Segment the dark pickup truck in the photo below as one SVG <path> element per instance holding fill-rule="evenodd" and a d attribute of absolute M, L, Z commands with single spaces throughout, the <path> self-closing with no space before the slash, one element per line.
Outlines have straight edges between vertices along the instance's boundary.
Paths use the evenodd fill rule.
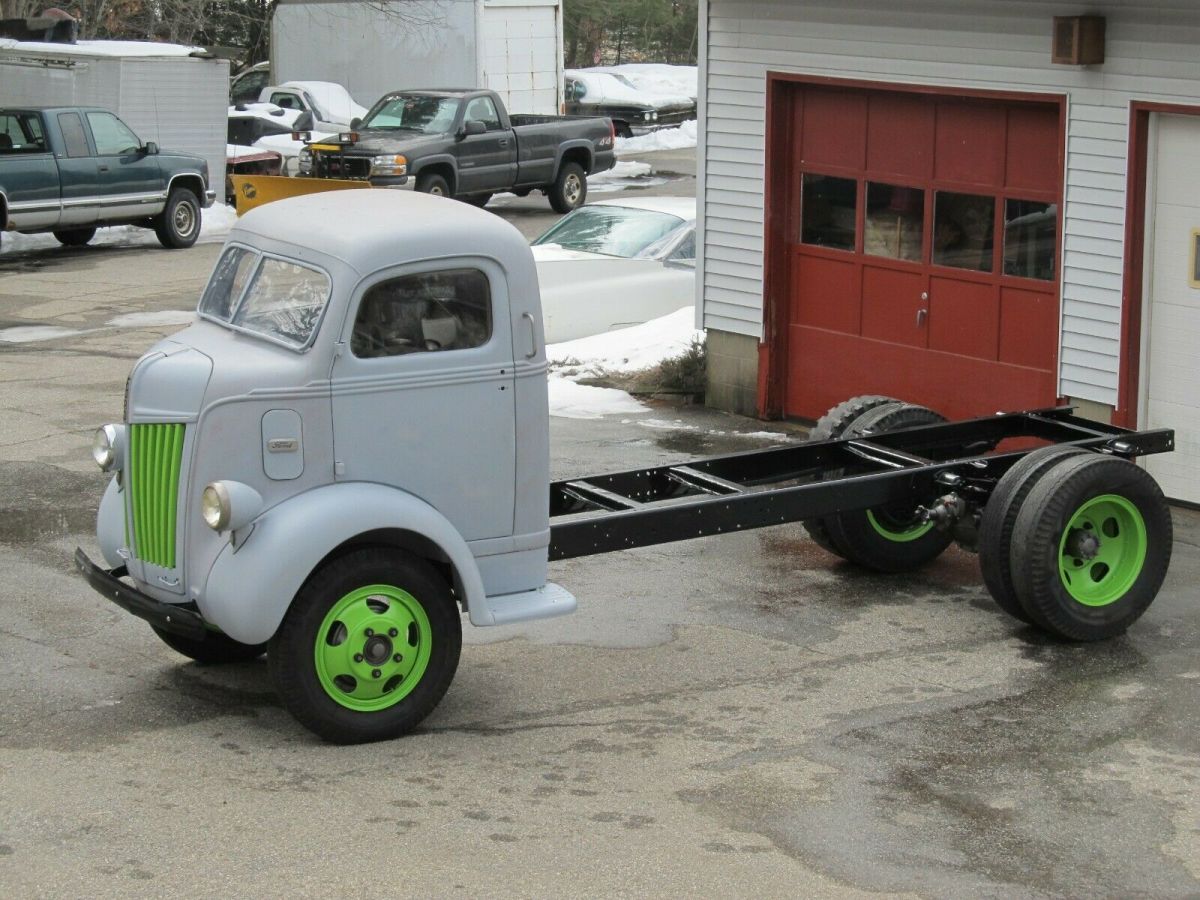
<path fill-rule="evenodd" d="M 200 231 L 202 209 L 212 205 L 216 194 L 210 186 L 207 162 L 198 155 L 161 151 L 154 142 L 143 143 L 116 115 L 104 109 L 72 107 L 0 108 L 0 229 L 28 233 L 51 232 L 66 246 L 81 246 L 90 242 L 98 227 L 133 224 L 154 229 L 161 243 L 168 248 L 186 248 L 195 243 Z"/>
<path fill-rule="evenodd" d="M 556 211 L 566 213 L 585 203 L 588 174 L 607 170 L 615 164 L 613 124 L 606 118 L 535 115 L 509 115 L 497 93 L 487 90 L 403 90 L 385 95 L 347 132 L 309 145 L 300 154 L 300 176 L 370 181 L 374 187 L 410 187 L 422 192 L 452 196 L 482 207 L 495 192 L 510 191 L 523 196 L 534 190 L 544 191 Z"/>

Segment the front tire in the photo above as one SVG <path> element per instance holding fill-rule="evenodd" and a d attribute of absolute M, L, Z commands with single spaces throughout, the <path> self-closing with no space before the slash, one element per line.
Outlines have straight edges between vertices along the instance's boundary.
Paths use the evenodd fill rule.
<path fill-rule="evenodd" d="M 1074 641 L 1099 641 L 1121 634 L 1146 611 L 1163 583 L 1172 552 L 1173 528 L 1169 509 L 1159 486 L 1146 471 L 1124 459 L 1091 454 L 1064 459 L 1044 474 L 1023 502 L 1012 533 L 1011 575 L 1019 602 L 1032 621 L 1057 637 Z"/>
<path fill-rule="evenodd" d="M 96 233 L 96 228 L 78 228 L 80 229 L 62 230 L 53 232 L 54 237 L 62 244 L 69 247 L 79 247 L 87 245 L 93 238 Z"/>
<path fill-rule="evenodd" d="M 162 214 L 153 220 L 156 234 L 162 246 L 168 249 L 186 249 L 195 244 L 201 230 L 201 207 L 197 196 L 189 189 L 180 187 L 172 190 L 169 195 L 166 206 Z"/>
<path fill-rule="evenodd" d="M 587 192 L 587 180 L 583 169 L 578 163 L 568 162 L 562 165 L 548 196 L 552 209 L 564 215 L 585 204 Z"/>
<path fill-rule="evenodd" d="M 244 644 L 218 632 L 210 632 L 200 640 L 188 638 L 151 626 L 153 630 L 164 643 L 177 652 L 201 664 L 221 664 L 247 662 L 256 659 L 266 652 L 267 644 Z"/>
<path fill-rule="evenodd" d="M 269 669 L 283 704 L 303 725 L 330 742 L 351 744 L 395 738 L 412 730 L 431 712 L 448 689 L 457 667 L 461 649 L 461 620 L 447 584 L 427 562 L 384 546 L 356 550 L 325 565 L 301 588 L 269 647 Z"/>
<path fill-rule="evenodd" d="M 443 176 L 433 173 L 427 173 L 418 177 L 415 187 L 416 191 L 437 196 L 449 197 L 451 193 L 448 182 Z"/>

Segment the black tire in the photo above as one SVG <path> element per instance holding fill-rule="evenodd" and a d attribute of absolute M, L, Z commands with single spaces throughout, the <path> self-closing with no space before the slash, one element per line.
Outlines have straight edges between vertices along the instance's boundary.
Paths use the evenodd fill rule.
<path fill-rule="evenodd" d="M 52 232 L 54 236 L 62 245 L 70 247 L 78 247 L 87 245 L 93 238 L 96 233 L 96 228 L 80 228 L 76 229 L 57 231 Z"/>
<path fill-rule="evenodd" d="M 1043 475 L 1022 503 L 1013 531 L 1010 570 L 1018 601 L 1032 621 L 1053 635 L 1067 640 L 1085 642 L 1104 640 L 1125 632 L 1148 608 L 1160 588 L 1170 561 L 1174 533 L 1170 513 L 1161 489 L 1149 474 L 1131 462 L 1119 458 L 1089 454 L 1061 460 Z"/>
<path fill-rule="evenodd" d="M 470 205 L 481 208 L 485 207 L 492 197 L 493 193 L 484 193 L 486 194 L 462 195 L 455 198 Z"/>
<path fill-rule="evenodd" d="M 587 179 L 583 169 L 578 163 L 566 162 L 560 168 L 557 176 L 548 194 L 551 207 L 557 212 L 566 214 L 581 206 L 586 202 L 587 188 Z"/>
<path fill-rule="evenodd" d="M 153 630 L 166 645 L 182 655 L 202 664 L 220 664 L 246 662 L 256 659 L 267 651 L 267 643 L 250 645 L 239 642 L 219 632 L 210 632 L 200 640 L 183 637 L 151 626 Z"/>
<path fill-rule="evenodd" d="M 458 664 L 461 648 L 460 614 L 446 583 L 427 562 L 392 548 L 371 547 L 355 550 L 326 564 L 303 585 L 269 646 L 268 659 L 271 674 L 284 706 L 306 727 L 330 742 L 349 744 L 395 738 L 413 729 L 431 712 L 448 689 Z"/>
<path fill-rule="evenodd" d="M 449 184 L 444 176 L 434 173 L 427 173 L 418 176 L 415 187 L 416 191 L 437 196 L 451 197 L 451 193 Z"/>
<path fill-rule="evenodd" d="M 891 573 L 909 571 L 927 564 L 943 553 L 953 540 L 951 532 L 915 520 L 915 508 L 921 502 L 932 502 L 936 497 L 930 497 L 870 510 L 857 510 L 826 517 L 824 524 L 832 543 L 841 550 L 851 562 L 876 571 Z M 894 403 L 882 405 L 863 414 L 852 422 L 843 433 L 844 438 L 861 435 L 869 431 L 874 433 L 945 422 L 944 417 L 930 409 L 912 404 Z"/>
<path fill-rule="evenodd" d="M 198 198 L 190 189 L 178 187 L 171 190 L 163 213 L 153 219 L 153 225 L 157 236 L 162 246 L 168 249 L 186 249 L 195 244 L 201 230 L 201 207 Z"/>
<path fill-rule="evenodd" d="M 1010 565 L 1013 531 L 1018 514 L 1025 499 L 1045 473 L 1067 457 L 1088 453 L 1076 447 L 1046 446 L 1035 450 L 1018 460 L 1002 477 L 988 500 L 981 519 L 978 538 L 980 570 L 986 587 L 998 606 L 1005 612 L 1021 621 L 1032 624 L 1032 620 L 1020 604 L 1012 580 Z"/>
<path fill-rule="evenodd" d="M 886 404 L 899 402 L 892 398 L 876 395 L 862 395 L 847 400 L 835 406 L 819 419 L 805 440 L 812 442 L 837 439 L 853 421 L 868 411 Z M 824 549 L 843 558 L 848 558 L 845 553 L 834 544 L 825 527 L 823 519 L 805 519 L 801 524 L 815 542 Z M 828 477 L 833 477 L 838 473 L 830 472 Z"/>

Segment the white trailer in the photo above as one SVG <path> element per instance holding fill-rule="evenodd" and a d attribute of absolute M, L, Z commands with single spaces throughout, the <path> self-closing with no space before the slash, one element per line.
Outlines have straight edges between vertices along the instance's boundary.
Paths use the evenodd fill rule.
<path fill-rule="evenodd" d="M 562 110 L 562 0 L 443 0 L 370 3 L 350 0 L 278 0 L 271 23 L 272 82 L 319 80 L 343 84 L 358 103 L 369 107 L 385 93 L 399 89 L 439 87 L 458 88 L 482 87 L 496 91 L 512 113 L 557 114 Z"/>
<path fill-rule="evenodd" d="M 0 106 L 94 106 L 108 109 L 122 119 L 144 141 L 154 141 L 165 150 L 189 152 L 204 157 L 208 162 L 211 184 L 218 186 L 224 182 L 229 81 L 229 61 L 192 55 L 198 49 L 170 44 L 123 41 L 82 41 L 76 44 L 39 43 L 0 39 Z"/>

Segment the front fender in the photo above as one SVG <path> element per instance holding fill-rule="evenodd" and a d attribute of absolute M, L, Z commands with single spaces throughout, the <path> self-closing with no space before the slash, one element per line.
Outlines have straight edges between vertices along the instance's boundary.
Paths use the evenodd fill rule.
<path fill-rule="evenodd" d="M 432 506 L 410 494 L 379 484 L 359 482 L 329 485 L 305 492 L 270 509 L 253 523 L 253 529 L 236 550 L 230 543 L 219 553 L 197 602 L 205 619 L 239 642 L 255 644 L 268 640 L 276 631 L 296 594 L 320 561 L 339 546 L 365 533 L 384 529 L 408 532 L 437 547 L 455 570 L 455 586 L 468 607 L 486 608 L 485 595 L 477 564 L 466 542 L 450 522 Z"/>

